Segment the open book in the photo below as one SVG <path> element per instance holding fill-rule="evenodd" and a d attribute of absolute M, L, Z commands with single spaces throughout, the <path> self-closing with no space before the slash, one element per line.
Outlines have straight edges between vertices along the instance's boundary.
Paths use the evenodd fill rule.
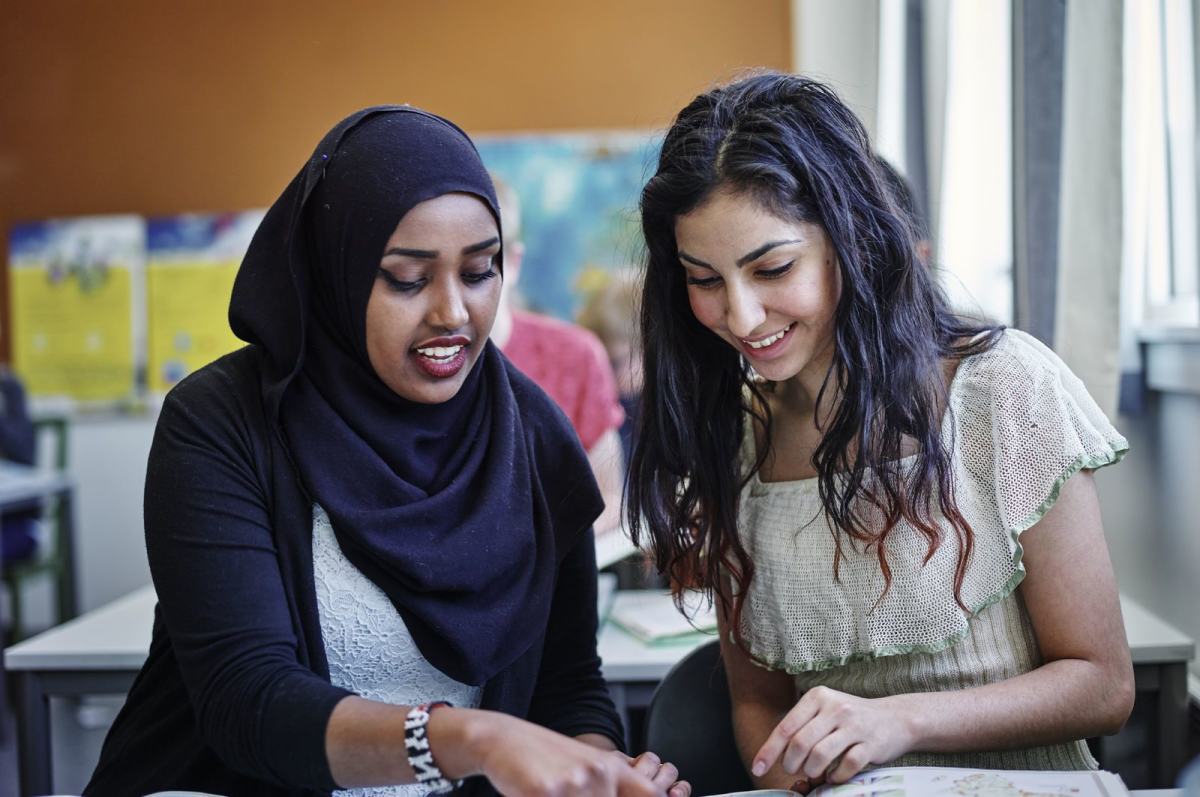
<path fill-rule="evenodd" d="M 615 604 L 610 614 L 610 620 L 646 644 L 694 644 L 705 636 L 714 634 L 717 629 L 716 616 L 712 606 L 708 605 L 704 597 L 696 593 L 689 593 L 685 598 L 686 614 L 680 612 L 668 594 L 656 591 L 627 591 L 622 594 L 622 599 Z"/>
<path fill-rule="evenodd" d="M 859 774 L 845 784 L 820 786 L 809 793 L 809 797 L 1127 797 L 1130 793 L 1118 775 L 1104 771 L 1032 771 L 929 767 L 879 768 Z M 785 790 L 755 790 L 717 797 L 798 797 L 796 792 Z"/>

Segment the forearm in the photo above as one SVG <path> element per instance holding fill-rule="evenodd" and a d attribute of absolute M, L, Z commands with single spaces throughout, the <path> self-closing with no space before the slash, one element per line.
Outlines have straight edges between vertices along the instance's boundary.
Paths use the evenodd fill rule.
<path fill-rule="evenodd" d="M 770 762 L 770 769 L 753 779 L 759 788 L 789 787 L 797 776 L 785 771 L 782 742 L 771 742 L 774 752 L 767 752 L 768 739 L 803 739 L 798 752 L 791 754 L 793 772 L 803 762 L 816 739 L 841 727 L 868 740 L 869 759 L 858 763 L 886 764 L 909 752 L 939 753 L 985 751 L 1048 745 L 1117 731 L 1128 715 L 1132 699 L 1132 668 L 1114 663 L 1102 664 L 1083 659 L 1059 659 L 1017 677 L 971 689 L 898 695 L 866 700 L 819 687 L 809 690 L 794 709 L 782 693 L 739 701 L 734 711 L 734 726 L 741 758 L 752 775 L 755 760 Z M 831 718 L 812 721 L 812 728 L 825 728 L 814 737 L 807 723 L 814 714 Z M 810 777 L 820 775 L 821 764 L 815 771 L 807 765 Z"/>
<path fill-rule="evenodd" d="M 740 758 L 756 788 L 767 789 L 788 789 L 796 780 L 796 776 L 784 772 L 781 766 L 777 764 L 760 776 L 753 776 L 752 767 L 755 755 L 784 715 L 791 707 L 790 703 L 777 706 L 762 702 L 748 702 L 734 707 L 733 714 L 735 739 Z"/>
<path fill-rule="evenodd" d="M 673 767 L 653 766 L 658 788 L 650 782 L 651 773 L 636 771 L 639 763 L 612 753 L 613 744 L 601 735 L 587 734 L 571 739 L 511 715 L 484 710 L 443 707 L 432 712 L 427 727 L 428 744 L 442 775 L 452 781 L 482 774 L 500 794 L 550 793 L 621 794 L 660 797 L 677 776 Z M 330 719 L 326 740 L 330 771 L 339 787 L 363 787 L 413 783 L 417 779 L 407 761 L 404 743 L 404 722 L 410 707 L 381 704 L 351 696 L 339 703 Z M 687 797 L 685 788 L 672 790 L 672 797 Z M 667 783 L 657 783 L 665 775 Z"/>
<path fill-rule="evenodd" d="M 963 752 L 1037 746 L 1115 733 L 1127 718 L 1131 707 L 1133 688 L 1131 667 L 1108 666 L 1081 659 L 1064 659 L 1047 663 L 1028 673 L 978 688 L 932 693 L 911 693 L 883 699 L 892 702 L 911 739 L 910 750 L 926 752 Z"/>
<path fill-rule="evenodd" d="M 348 697 L 339 703 L 330 718 L 326 736 L 326 748 L 330 770 L 337 784 L 344 788 L 409 784 L 416 781 L 405 746 L 405 721 L 411 707 L 385 704 L 357 697 Z M 438 766 L 445 777 L 455 780 L 480 774 L 488 736 L 504 717 L 493 712 L 444 706 L 432 712 L 427 727 L 427 735 Z"/>

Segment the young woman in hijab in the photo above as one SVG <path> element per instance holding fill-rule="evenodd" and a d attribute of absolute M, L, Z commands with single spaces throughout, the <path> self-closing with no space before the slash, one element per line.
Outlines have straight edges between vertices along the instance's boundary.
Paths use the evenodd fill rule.
<path fill-rule="evenodd" d="M 758 785 L 806 788 L 827 778 L 837 783 L 874 764 L 933 765 L 1017 769 L 1095 769 L 1084 738 L 1117 731 L 1133 705 L 1132 669 L 1091 470 L 1119 461 L 1128 446 L 1061 360 L 1030 335 L 959 318 L 949 309 L 931 270 L 919 261 L 912 222 L 895 202 L 860 123 L 826 85 L 794 75 L 760 74 L 711 90 L 683 109 L 665 137 L 658 168 L 641 195 L 649 258 L 641 312 L 646 372 L 641 426 L 632 460 L 630 524 L 645 535 L 676 586 L 696 586 L 715 592 L 739 750 Z"/>
<path fill-rule="evenodd" d="M 170 788 L 230 795 L 425 794 L 467 777 L 466 793 L 687 795 L 673 768 L 646 754 L 633 761 L 615 752 L 622 732 L 599 670 L 592 523 L 602 506 L 586 457 L 563 414 L 488 343 L 502 276 L 499 218 L 493 187 L 469 138 L 445 119 L 405 106 L 366 109 L 333 128 L 265 217 L 237 274 L 230 313 L 233 330 L 250 345 L 209 365 L 176 386 L 164 403 L 148 465 L 144 512 L 149 560 L 158 598 L 150 655 L 102 749 L 87 795 L 140 795 Z"/>

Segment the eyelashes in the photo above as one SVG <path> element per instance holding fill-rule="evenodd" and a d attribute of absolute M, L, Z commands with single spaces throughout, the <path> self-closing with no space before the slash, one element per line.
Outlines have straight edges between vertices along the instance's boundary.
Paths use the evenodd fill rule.
<path fill-rule="evenodd" d="M 415 281 L 400 280 L 385 268 L 381 267 L 377 271 L 389 289 L 402 293 L 415 293 L 425 286 L 429 280 L 423 278 Z M 479 285 L 500 275 L 490 262 L 486 270 L 481 272 L 463 272 L 461 277 L 465 283 L 472 286 Z"/>
<path fill-rule="evenodd" d="M 498 276 L 498 273 L 493 266 L 489 265 L 488 270 L 481 272 L 467 272 L 462 275 L 463 280 L 469 284 L 475 285 L 483 283 Z"/>
<path fill-rule="evenodd" d="M 720 277 L 706 278 L 702 279 L 689 276 L 685 279 L 687 284 L 702 288 L 712 288 L 720 282 Z"/>
<path fill-rule="evenodd" d="M 794 259 L 776 268 L 757 271 L 754 275 L 760 279 L 769 280 L 777 279 L 784 276 L 791 271 L 795 263 Z M 712 288 L 718 285 L 721 281 L 721 277 L 701 278 L 697 278 L 688 276 L 685 283 L 703 289 Z"/>

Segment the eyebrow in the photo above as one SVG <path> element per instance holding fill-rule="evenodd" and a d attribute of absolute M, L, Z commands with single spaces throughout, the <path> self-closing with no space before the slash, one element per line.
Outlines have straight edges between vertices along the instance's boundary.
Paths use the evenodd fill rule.
<path fill-rule="evenodd" d="M 768 242 L 739 258 L 735 263 L 739 268 L 761 257 L 771 250 L 780 246 L 798 243 L 803 243 L 803 239 L 791 239 Z M 688 263 L 710 269 L 715 270 L 711 264 L 694 257 L 679 249 L 678 257 Z"/>
<path fill-rule="evenodd" d="M 385 250 L 384 257 L 395 255 L 430 260 L 435 259 L 440 256 L 440 251 L 395 247 Z M 489 239 L 466 246 L 461 250 L 461 254 L 468 255 L 487 249 L 499 243 L 499 237 L 493 237 Z"/>

